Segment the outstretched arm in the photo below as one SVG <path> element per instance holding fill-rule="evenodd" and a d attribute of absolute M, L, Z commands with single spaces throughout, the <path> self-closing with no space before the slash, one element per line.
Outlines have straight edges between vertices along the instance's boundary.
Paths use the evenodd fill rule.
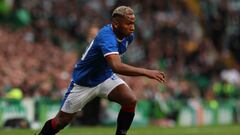
<path fill-rule="evenodd" d="M 117 54 L 112 54 L 105 57 L 107 61 L 111 68 L 112 68 L 113 72 L 123 75 L 132 76 L 145 76 L 149 78 L 154 79 L 162 83 L 166 82 L 165 81 L 165 77 L 164 73 L 157 70 L 151 70 L 143 68 L 140 68 L 128 65 L 121 62 L 121 59 L 119 55 Z"/>

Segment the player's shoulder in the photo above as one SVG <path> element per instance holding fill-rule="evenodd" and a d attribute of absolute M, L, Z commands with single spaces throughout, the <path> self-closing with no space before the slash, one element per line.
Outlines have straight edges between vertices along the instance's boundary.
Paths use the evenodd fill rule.
<path fill-rule="evenodd" d="M 112 28 L 110 24 L 109 24 L 107 25 L 106 25 L 102 28 L 100 30 L 98 34 L 97 35 L 97 39 L 101 41 L 109 41 L 113 42 L 117 41 L 116 38 L 116 37 L 113 31 L 112 32 Z"/>

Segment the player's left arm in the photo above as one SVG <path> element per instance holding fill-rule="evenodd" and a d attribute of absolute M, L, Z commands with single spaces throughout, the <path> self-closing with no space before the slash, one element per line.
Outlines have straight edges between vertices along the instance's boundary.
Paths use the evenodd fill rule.
<path fill-rule="evenodd" d="M 151 70 L 143 68 L 135 67 L 121 62 L 121 58 L 120 58 L 119 54 L 110 54 L 112 55 L 107 55 L 105 58 L 110 66 L 112 68 L 113 72 L 123 75 L 132 76 L 144 76 L 148 77 L 152 79 L 154 79 L 162 83 L 166 82 L 165 81 L 165 74 L 162 72 L 158 70 Z"/>

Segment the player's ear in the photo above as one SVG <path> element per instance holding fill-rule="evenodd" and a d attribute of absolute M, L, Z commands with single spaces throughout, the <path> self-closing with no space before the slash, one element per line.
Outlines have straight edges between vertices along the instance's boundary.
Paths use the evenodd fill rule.
<path fill-rule="evenodd" d="M 120 15 L 114 15 L 112 18 L 112 24 L 114 28 L 118 29 L 119 28 L 122 21 L 123 21 L 122 18 L 124 16 Z"/>
<path fill-rule="evenodd" d="M 113 28 L 114 28 L 118 29 L 119 25 L 119 22 L 115 20 L 113 20 L 112 24 Z"/>

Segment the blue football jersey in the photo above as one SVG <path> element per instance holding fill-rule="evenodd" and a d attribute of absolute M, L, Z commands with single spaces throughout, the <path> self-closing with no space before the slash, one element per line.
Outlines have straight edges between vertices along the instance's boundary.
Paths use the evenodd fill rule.
<path fill-rule="evenodd" d="M 113 73 L 112 69 L 111 68 L 108 64 L 104 57 L 111 54 L 117 54 L 121 55 L 122 54 L 127 50 L 127 46 L 132 42 L 134 38 L 133 34 L 127 37 L 123 38 L 123 40 L 119 41 L 114 33 L 110 24 L 105 26 L 101 29 L 100 30 L 95 38 L 91 43 L 85 52 L 82 57 L 75 66 L 75 67 L 72 74 L 72 78 L 74 82 L 75 83 L 82 86 L 92 87 L 97 85 L 101 83 L 110 77 Z"/>

